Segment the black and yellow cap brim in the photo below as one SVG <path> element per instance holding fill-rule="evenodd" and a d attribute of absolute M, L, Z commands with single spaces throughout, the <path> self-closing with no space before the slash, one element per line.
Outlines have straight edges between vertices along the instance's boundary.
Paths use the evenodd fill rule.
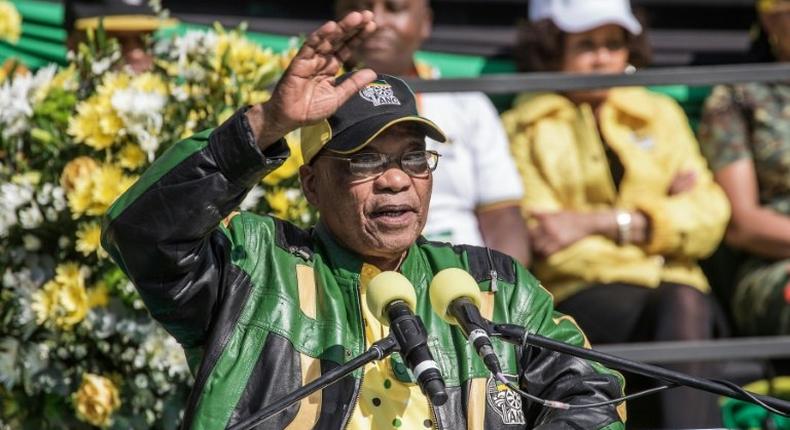
<path fill-rule="evenodd" d="M 332 130 L 329 122 L 325 120 L 315 125 L 303 128 L 301 132 L 301 147 L 304 161 L 307 165 L 323 148 L 339 154 L 349 154 L 359 151 L 374 140 L 389 128 L 397 124 L 408 123 L 414 123 L 428 137 L 439 142 L 445 142 L 447 138 L 443 131 L 433 122 L 423 117 L 416 115 L 405 116 L 389 114 L 383 114 L 368 118 L 355 124 L 336 135 L 332 135 Z"/>

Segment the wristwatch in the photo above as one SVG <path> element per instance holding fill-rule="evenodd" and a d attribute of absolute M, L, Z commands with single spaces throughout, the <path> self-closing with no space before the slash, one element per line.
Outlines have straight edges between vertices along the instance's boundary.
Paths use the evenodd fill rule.
<path fill-rule="evenodd" d="M 622 245 L 627 244 L 631 242 L 631 237 L 632 215 L 629 211 L 618 210 L 616 213 L 616 220 L 618 231 L 618 235 L 617 239 L 618 243 Z"/>

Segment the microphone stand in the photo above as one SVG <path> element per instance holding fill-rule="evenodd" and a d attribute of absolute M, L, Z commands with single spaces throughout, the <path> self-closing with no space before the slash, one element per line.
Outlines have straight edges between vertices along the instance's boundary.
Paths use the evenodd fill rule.
<path fill-rule="evenodd" d="M 285 409 L 292 404 L 336 382 L 357 369 L 371 362 L 382 359 L 398 349 L 398 343 L 391 334 L 386 337 L 372 344 L 370 348 L 360 355 L 345 363 L 321 375 L 313 381 L 282 397 L 251 416 L 231 426 L 228 430 L 246 430 L 252 428 Z"/>
<path fill-rule="evenodd" d="M 523 327 L 511 324 L 501 324 L 489 322 L 492 336 L 498 337 L 510 343 L 521 346 L 531 345 L 598 362 L 614 368 L 624 370 L 663 381 L 691 387 L 716 394 L 722 395 L 762 406 L 752 398 L 744 393 L 748 393 L 768 405 L 785 413 L 790 413 L 790 402 L 772 397 L 744 391 L 740 392 L 722 383 L 704 378 L 693 377 L 689 375 L 657 366 L 630 360 L 593 350 L 578 347 L 542 336 L 530 333 Z"/>

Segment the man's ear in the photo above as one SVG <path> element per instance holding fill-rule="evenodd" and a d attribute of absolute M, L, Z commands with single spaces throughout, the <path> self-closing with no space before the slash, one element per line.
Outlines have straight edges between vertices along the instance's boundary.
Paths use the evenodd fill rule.
<path fill-rule="evenodd" d="M 307 201 L 314 207 L 318 207 L 318 193 L 316 188 L 317 184 L 317 180 L 315 168 L 307 164 L 304 164 L 299 167 L 299 172 L 301 187 Z"/>

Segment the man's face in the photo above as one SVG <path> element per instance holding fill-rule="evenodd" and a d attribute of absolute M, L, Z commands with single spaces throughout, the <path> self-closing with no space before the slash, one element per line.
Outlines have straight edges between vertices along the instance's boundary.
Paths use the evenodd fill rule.
<path fill-rule="evenodd" d="M 359 10 L 369 10 L 373 12 L 377 28 L 376 32 L 364 42 L 356 51 L 354 58 L 357 63 L 371 68 L 379 73 L 398 75 L 405 75 L 409 73 L 413 65 L 413 55 L 419 48 L 424 40 L 430 35 L 431 29 L 432 13 L 427 4 L 427 0 L 337 0 L 336 5 L 336 15 L 341 17 L 352 11 Z"/>
<path fill-rule="evenodd" d="M 432 173 L 417 178 L 406 174 L 396 162 L 390 162 L 380 176 L 366 179 L 351 175 L 347 161 L 318 155 L 311 166 L 302 166 L 300 173 L 305 193 L 309 201 L 319 209 L 322 221 L 329 229 L 335 238 L 348 248 L 365 257 L 380 259 L 397 259 L 415 242 L 425 225 L 432 187 Z M 399 160 L 401 155 L 409 151 L 425 150 L 424 136 L 410 124 L 397 124 L 386 130 L 358 153 L 369 152 L 386 154 Z"/>

